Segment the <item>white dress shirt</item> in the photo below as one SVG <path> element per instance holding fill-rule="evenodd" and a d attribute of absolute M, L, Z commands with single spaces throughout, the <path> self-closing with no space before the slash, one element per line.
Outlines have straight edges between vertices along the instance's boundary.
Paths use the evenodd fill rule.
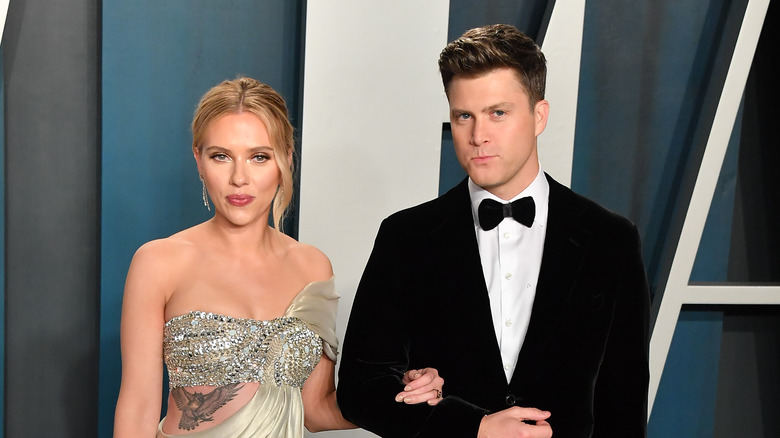
<path fill-rule="evenodd" d="M 529 324 L 540 270 L 547 223 L 549 199 L 549 184 L 540 166 L 539 173 L 529 186 L 509 202 L 528 196 L 533 198 L 535 205 L 535 215 L 533 224 L 529 229 L 512 218 L 506 218 L 494 229 L 486 231 L 479 226 L 478 207 L 482 200 L 489 198 L 502 203 L 508 203 L 478 186 L 469 178 L 468 183 L 475 229 L 483 271 L 489 296 L 491 312 L 497 340 L 500 350 L 507 382 L 511 380 Z"/>

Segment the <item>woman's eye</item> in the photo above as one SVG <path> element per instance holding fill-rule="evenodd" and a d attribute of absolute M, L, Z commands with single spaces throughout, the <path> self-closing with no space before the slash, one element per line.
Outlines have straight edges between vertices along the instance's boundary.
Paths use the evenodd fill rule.
<path fill-rule="evenodd" d="M 269 158 L 269 156 L 265 154 L 258 154 L 253 157 L 253 160 L 256 162 L 264 162 L 268 160 Z"/>
<path fill-rule="evenodd" d="M 213 159 L 217 161 L 226 161 L 229 159 L 227 155 L 223 153 L 216 153 L 212 155 L 212 159 Z"/>

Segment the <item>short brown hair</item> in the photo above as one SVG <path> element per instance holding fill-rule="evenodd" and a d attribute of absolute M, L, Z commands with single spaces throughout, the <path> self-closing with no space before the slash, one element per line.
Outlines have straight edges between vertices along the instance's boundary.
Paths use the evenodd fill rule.
<path fill-rule="evenodd" d="M 281 187 L 273 201 L 273 218 L 275 228 L 280 229 L 293 194 L 292 162 L 287 158 L 292 156 L 294 148 L 294 130 L 289 120 L 287 107 L 283 98 L 269 86 L 249 77 L 239 77 L 235 79 L 222 82 L 205 93 L 197 106 L 192 124 L 193 150 L 200 154 L 203 146 L 202 139 L 206 129 L 211 122 L 224 115 L 241 113 L 245 111 L 256 115 L 265 124 L 274 152 L 274 156 L 282 177 Z"/>
<path fill-rule="evenodd" d="M 500 68 L 509 68 L 514 70 L 527 94 L 532 107 L 539 101 L 544 99 L 546 76 L 546 59 L 537 44 L 529 37 L 512 25 L 495 24 L 468 30 L 461 37 L 448 44 L 440 54 L 439 67 L 445 91 L 448 95 L 451 82 L 455 77 L 475 77 Z"/>

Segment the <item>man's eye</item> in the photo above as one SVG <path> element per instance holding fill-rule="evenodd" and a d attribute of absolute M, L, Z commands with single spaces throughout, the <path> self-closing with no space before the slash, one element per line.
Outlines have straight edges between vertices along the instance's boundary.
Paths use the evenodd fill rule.
<path fill-rule="evenodd" d="M 471 118 L 470 114 L 464 113 L 462 113 L 458 115 L 458 119 L 463 120 L 467 120 Z"/>
<path fill-rule="evenodd" d="M 500 117 L 504 116 L 505 115 L 505 111 L 501 110 L 495 110 L 493 113 L 495 116 Z"/>

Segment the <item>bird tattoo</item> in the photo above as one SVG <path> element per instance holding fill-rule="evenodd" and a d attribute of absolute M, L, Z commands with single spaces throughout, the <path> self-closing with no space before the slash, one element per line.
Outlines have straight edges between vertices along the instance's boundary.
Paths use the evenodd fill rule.
<path fill-rule="evenodd" d="M 188 430 L 193 430 L 203 422 L 209 421 L 213 421 L 213 415 L 216 411 L 234 398 L 243 385 L 237 386 L 241 383 L 234 383 L 215 388 L 212 392 L 204 393 L 195 391 L 191 393 L 186 391 L 183 387 L 173 388 L 171 392 L 178 408 L 183 413 L 179 424 L 179 429 Z"/>

